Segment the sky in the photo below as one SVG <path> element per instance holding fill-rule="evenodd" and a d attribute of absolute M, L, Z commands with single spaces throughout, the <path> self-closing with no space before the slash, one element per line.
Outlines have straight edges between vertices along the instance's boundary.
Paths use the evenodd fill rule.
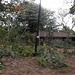
<path fill-rule="evenodd" d="M 60 7 L 62 6 L 62 0 L 41 0 L 41 2 L 42 6 L 48 9 L 56 10 Z M 40 0 L 36 0 L 36 3 L 39 3 Z"/>
<path fill-rule="evenodd" d="M 50 9 L 55 11 L 59 9 L 60 8 L 67 8 L 71 7 L 72 3 L 73 5 L 73 0 L 41 0 L 41 2 L 42 6 L 48 9 Z M 39 3 L 40 0 L 35 0 L 37 4 L 38 3 Z"/>

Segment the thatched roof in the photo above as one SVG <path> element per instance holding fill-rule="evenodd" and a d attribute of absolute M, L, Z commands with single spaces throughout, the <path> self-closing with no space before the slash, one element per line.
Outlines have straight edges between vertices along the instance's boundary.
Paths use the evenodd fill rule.
<path fill-rule="evenodd" d="M 48 36 L 57 37 L 72 37 L 70 38 L 75 37 L 75 35 L 65 32 L 60 32 L 62 31 L 58 32 L 54 32 L 44 31 L 40 31 L 39 34 L 40 37 L 50 37 Z"/>

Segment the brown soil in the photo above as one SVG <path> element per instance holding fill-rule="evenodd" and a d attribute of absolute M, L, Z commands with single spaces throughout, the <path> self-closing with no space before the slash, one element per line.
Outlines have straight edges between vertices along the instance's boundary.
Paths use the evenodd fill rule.
<path fill-rule="evenodd" d="M 63 48 L 59 48 L 57 49 L 59 53 L 59 51 L 65 52 L 64 51 L 64 49 Z M 73 51 L 73 49 L 68 49 L 67 51 L 68 53 L 72 53 Z"/>
<path fill-rule="evenodd" d="M 22 58 L 18 58 L 12 59 L 11 58 L 6 60 L 5 59 L 1 59 L 3 62 L 4 60 L 5 67 L 6 68 L 0 71 L 0 75 L 75 75 L 75 57 L 71 57 L 69 58 L 70 57 L 63 58 L 65 59 L 63 60 L 69 64 L 69 67 L 61 69 L 51 69 L 48 67 L 43 67 L 39 65 L 35 57 L 26 57 L 24 58 L 23 56 Z"/>

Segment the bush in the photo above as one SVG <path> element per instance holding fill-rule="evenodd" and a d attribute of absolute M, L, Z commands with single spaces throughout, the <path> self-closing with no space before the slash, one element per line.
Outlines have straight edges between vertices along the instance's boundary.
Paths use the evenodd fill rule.
<path fill-rule="evenodd" d="M 59 48 L 63 48 L 64 47 L 63 44 L 54 44 L 53 48 L 54 47 Z"/>
<path fill-rule="evenodd" d="M 0 70 L 4 68 L 3 62 L 1 60 L 0 63 Z"/>
<path fill-rule="evenodd" d="M 27 44 L 25 45 L 29 45 L 34 46 L 35 42 L 35 36 L 33 34 L 26 32 L 25 34 L 21 36 L 21 41 L 24 41 L 22 42 Z"/>
<path fill-rule="evenodd" d="M 16 57 L 16 56 L 13 51 L 1 50 L 0 51 L 0 58 L 8 58 L 12 57 L 12 58 Z"/>
<path fill-rule="evenodd" d="M 39 46 L 38 48 L 38 52 L 37 52 L 39 56 L 40 56 L 44 54 L 44 52 L 50 51 L 50 47 L 45 44 L 43 46 Z"/>
<path fill-rule="evenodd" d="M 34 52 L 34 50 L 32 46 L 30 46 L 22 45 L 22 46 L 15 44 L 14 47 L 14 51 L 15 53 L 18 57 L 23 56 L 33 56 Z"/>
<path fill-rule="evenodd" d="M 44 45 L 39 47 L 38 50 L 39 51 L 47 51 L 49 49 L 49 45 L 48 47 L 45 43 Z"/>
<path fill-rule="evenodd" d="M 50 64 L 52 69 L 53 68 L 59 68 L 68 67 L 68 64 L 64 62 L 63 62 L 62 58 L 63 60 L 63 55 L 60 51 L 57 56 L 52 58 Z"/>
<path fill-rule="evenodd" d="M 14 43 L 13 45 L 13 49 L 12 51 L 12 46 L 10 45 L 4 45 L 4 48 L 2 49 L 0 49 L 0 57 L 3 58 L 7 58 L 12 57 L 12 58 L 16 57 L 27 56 L 33 56 L 34 54 L 34 50 L 33 46 L 27 46 L 24 44 L 19 45 L 19 44 Z"/>
<path fill-rule="evenodd" d="M 37 59 L 40 65 L 45 66 L 50 66 L 52 68 L 60 68 L 67 67 L 69 65 L 67 63 L 63 62 L 63 55 L 60 51 L 59 53 L 51 51 L 49 52 L 50 51 L 45 51 L 47 52 L 43 52 L 45 53 L 43 54 L 39 57 L 37 58 L 39 59 Z"/>
<path fill-rule="evenodd" d="M 42 57 L 38 57 L 37 59 L 40 65 L 45 66 L 47 66 L 47 59 L 45 57 L 41 56 Z"/>
<path fill-rule="evenodd" d="M 34 51 L 33 47 L 29 46 L 25 46 L 25 48 L 22 52 L 22 56 L 33 56 L 34 55 Z"/>

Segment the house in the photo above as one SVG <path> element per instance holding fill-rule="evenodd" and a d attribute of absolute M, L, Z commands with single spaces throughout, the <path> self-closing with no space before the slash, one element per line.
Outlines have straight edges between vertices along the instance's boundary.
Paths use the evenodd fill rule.
<path fill-rule="evenodd" d="M 55 38 L 60 38 L 64 39 L 68 37 L 73 39 L 74 41 L 75 39 L 75 35 L 65 32 L 59 31 L 54 32 L 44 31 L 40 31 L 39 34 L 40 38 L 52 37 Z"/>
<path fill-rule="evenodd" d="M 65 32 L 61 31 L 52 32 L 46 31 L 39 31 L 40 40 L 41 39 L 43 39 L 43 42 L 49 43 L 48 42 L 56 44 L 56 43 L 61 44 L 65 44 L 65 40 L 68 41 L 68 44 L 72 44 L 71 43 L 75 44 L 75 35 Z"/>

